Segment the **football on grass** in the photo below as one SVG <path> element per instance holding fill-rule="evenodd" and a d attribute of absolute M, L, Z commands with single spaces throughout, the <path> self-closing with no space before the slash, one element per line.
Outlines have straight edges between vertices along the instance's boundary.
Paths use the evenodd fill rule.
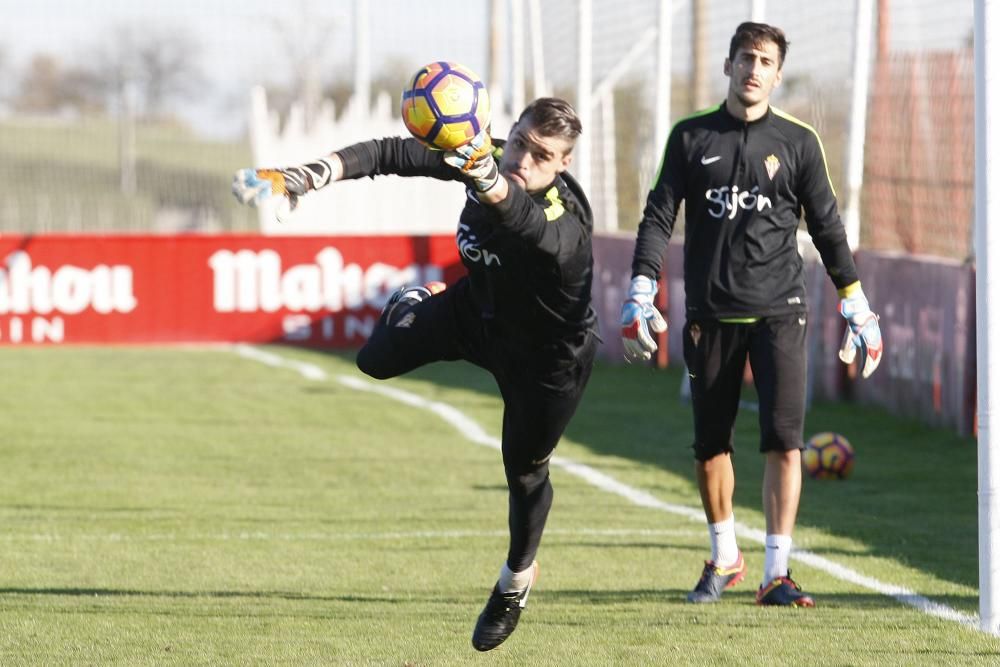
<path fill-rule="evenodd" d="M 805 470 L 812 477 L 818 479 L 844 479 L 849 476 L 853 468 L 855 455 L 853 447 L 845 437 L 839 434 L 831 432 L 823 432 L 813 436 L 806 442 L 802 459 Z"/>

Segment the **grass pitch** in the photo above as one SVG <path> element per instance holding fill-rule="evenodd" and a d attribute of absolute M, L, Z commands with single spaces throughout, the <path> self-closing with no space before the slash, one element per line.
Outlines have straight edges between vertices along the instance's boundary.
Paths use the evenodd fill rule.
<path fill-rule="evenodd" d="M 496 651 L 479 655 L 469 644 L 472 628 L 506 551 L 506 495 L 499 451 L 472 442 L 435 413 L 341 383 L 340 376 L 359 377 L 350 356 L 270 347 L 264 351 L 325 372 L 311 380 L 292 368 L 264 365 L 225 348 L 128 348 L 1 348 L 0 455 L 0 664 L 242 665 L 649 664 L 985 665 L 1000 662 L 1000 640 L 793 560 L 794 575 L 817 600 L 816 610 L 762 609 L 752 603 L 764 556 L 761 544 L 741 538 L 751 575 L 715 606 L 692 606 L 683 602 L 708 553 L 704 522 L 637 504 L 554 467 L 555 502 L 539 557 L 543 573 L 515 635 Z M 845 434 L 858 451 L 854 476 L 845 482 L 806 481 L 795 544 L 869 578 L 912 591 L 969 617 L 977 612 L 976 442 L 851 405 L 815 405 L 808 417 L 807 433 L 831 429 Z M 698 509 L 690 452 L 690 409 L 677 400 L 678 373 L 598 366 L 581 409 L 556 453 L 667 503 Z M 452 406 L 498 438 L 501 406 L 489 376 L 465 364 L 440 364 L 382 385 Z M 737 434 L 737 521 L 762 529 L 755 414 L 744 413 Z"/>

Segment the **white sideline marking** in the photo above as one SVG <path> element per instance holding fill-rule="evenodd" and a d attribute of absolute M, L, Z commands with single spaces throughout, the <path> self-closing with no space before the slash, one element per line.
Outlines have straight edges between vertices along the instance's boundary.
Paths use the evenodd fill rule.
<path fill-rule="evenodd" d="M 976 630 L 980 629 L 978 615 L 967 614 L 933 601 L 906 588 L 882 582 L 853 570 L 812 552 L 793 548 L 791 558 L 839 579 L 893 598 L 926 614 L 964 625 Z M 452 406 L 423 398 L 400 389 L 375 383 L 353 376 L 341 375 L 336 378 L 338 382 L 353 389 L 380 394 L 414 407 L 431 411 L 452 425 L 465 437 L 474 443 L 500 449 L 500 440 L 489 435 L 476 423 Z M 589 466 L 555 455 L 549 462 L 596 487 L 623 497 L 636 505 L 675 514 L 700 523 L 705 521 L 703 511 L 699 508 L 666 503 L 645 492 L 627 485 Z M 329 377 L 322 369 L 314 365 L 289 359 L 245 345 L 237 345 L 236 350 L 238 354 L 272 366 L 290 368 L 312 380 L 324 380 Z M 737 522 L 736 531 L 739 536 L 764 544 L 765 532 Z"/>

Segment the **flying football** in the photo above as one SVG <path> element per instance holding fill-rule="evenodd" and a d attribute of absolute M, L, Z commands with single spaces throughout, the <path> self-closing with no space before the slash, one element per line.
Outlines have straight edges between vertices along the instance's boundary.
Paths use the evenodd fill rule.
<path fill-rule="evenodd" d="M 401 111 L 404 124 L 412 135 L 429 147 L 446 151 L 453 150 L 468 143 L 483 129 L 489 126 L 491 109 L 489 97 L 484 83 L 472 70 L 460 64 L 446 61 L 437 61 L 420 68 L 411 78 L 402 94 Z"/>

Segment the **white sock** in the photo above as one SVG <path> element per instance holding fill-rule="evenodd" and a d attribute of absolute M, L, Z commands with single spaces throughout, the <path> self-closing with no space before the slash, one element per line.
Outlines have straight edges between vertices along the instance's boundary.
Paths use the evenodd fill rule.
<path fill-rule="evenodd" d="M 716 565 L 724 567 L 735 564 L 739 556 L 739 552 L 736 540 L 734 514 L 727 519 L 717 523 L 708 524 L 712 552 L 711 559 Z"/>
<path fill-rule="evenodd" d="M 501 593 L 507 593 L 524 590 L 531 584 L 534 573 L 534 563 L 525 570 L 521 572 L 513 572 L 505 561 L 500 571 L 498 586 Z"/>
<path fill-rule="evenodd" d="M 788 575 L 788 564 L 793 538 L 789 535 L 768 534 L 765 541 L 765 554 L 764 577 L 762 586 L 766 586 L 776 578 Z"/>

